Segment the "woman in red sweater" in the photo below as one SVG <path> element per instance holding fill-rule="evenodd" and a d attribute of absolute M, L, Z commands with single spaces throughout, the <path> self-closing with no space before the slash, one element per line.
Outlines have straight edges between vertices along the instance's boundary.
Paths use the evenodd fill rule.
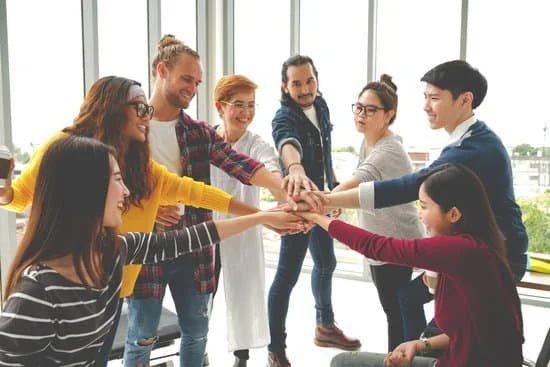
<path fill-rule="evenodd" d="M 444 333 L 428 339 L 405 342 L 386 355 L 369 353 L 343 353 L 333 358 L 332 367 L 370 366 L 434 366 L 519 367 L 522 363 L 523 326 L 519 299 L 511 273 L 502 236 L 498 228 L 483 185 L 474 173 L 463 165 L 447 164 L 439 167 L 421 179 L 419 194 L 420 209 L 419 215 L 426 228 L 429 238 L 407 240 L 381 236 L 320 214 L 305 213 L 301 215 L 326 229 L 329 235 L 369 258 L 431 270 L 439 273 L 439 281 L 436 286 L 435 320 Z M 427 349 L 442 350 L 442 355 L 438 360 L 414 356 Z"/>

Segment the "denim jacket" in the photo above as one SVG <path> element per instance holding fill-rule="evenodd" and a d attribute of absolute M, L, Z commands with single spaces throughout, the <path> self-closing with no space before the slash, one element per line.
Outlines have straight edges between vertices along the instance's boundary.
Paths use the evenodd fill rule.
<path fill-rule="evenodd" d="M 320 190 L 323 190 L 326 177 L 328 188 L 332 189 L 335 187 L 331 151 L 331 133 L 333 126 L 330 120 L 330 115 L 328 107 L 325 101 L 321 96 L 317 96 L 314 103 L 319 124 L 319 129 L 316 128 L 299 106 L 282 102 L 281 107 L 277 112 L 272 122 L 272 137 L 280 155 L 283 145 L 290 143 L 300 152 L 302 164 L 308 177 L 317 185 Z M 281 166 L 285 176 L 287 173 L 281 161 Z"/>

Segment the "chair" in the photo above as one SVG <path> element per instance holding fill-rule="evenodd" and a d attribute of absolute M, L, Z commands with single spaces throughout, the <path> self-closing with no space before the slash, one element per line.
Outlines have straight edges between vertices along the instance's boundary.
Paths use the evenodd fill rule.
<path fill-rule="evenodd" d="M 157 335 L 158 339 L 152 348 L 156 349 L 168 346 L 174 343 L 174 340 L 180 337 L 180 333 L 177 315 L 169 310 L 163 307 L 161 314 Z M 109 358 L 110 360 L 117 359 L 121 359 L 123 356 L 128 327 L 127 306 L 124 304 L 122 311 L 118 328 L 115 337 L 112 350 Z M 178 356 L 180 352 L 177 352 L 171 356 Z"/>

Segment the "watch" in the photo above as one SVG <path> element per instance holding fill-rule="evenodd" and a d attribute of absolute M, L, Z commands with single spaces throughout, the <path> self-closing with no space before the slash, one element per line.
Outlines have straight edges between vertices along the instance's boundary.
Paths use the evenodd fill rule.
<path fill-rule="evenodd" d="M 427 351 L 432 349 L 431 344 L 428 338 L 425 337 L 421 337 L 420 340 L 423 344 L 424 348 L 423 351 Z"/>

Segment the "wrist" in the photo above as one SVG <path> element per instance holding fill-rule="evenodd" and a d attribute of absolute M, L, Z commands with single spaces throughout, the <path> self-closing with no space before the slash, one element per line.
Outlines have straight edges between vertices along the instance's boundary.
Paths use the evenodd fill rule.
<path fill-rule="evenodd" d="M 288 173 L 289 172 L 290 173 L 292 168 L 294 168 L 294 172 L 296 168 L 300 168 L 298 169 L 303 170 L 303 167 L 300 162 L 293 162 L 289 164 L 286 169 Z"/>
<path fill-rule="evenodd" d="M 421 337 L 418 341 L 419 348 L 418 346 L 417 349 L 417 350 L 422 351 L 428 351 L 432 349 L 431 343 L 429 339 L 424 337 Z"/>

